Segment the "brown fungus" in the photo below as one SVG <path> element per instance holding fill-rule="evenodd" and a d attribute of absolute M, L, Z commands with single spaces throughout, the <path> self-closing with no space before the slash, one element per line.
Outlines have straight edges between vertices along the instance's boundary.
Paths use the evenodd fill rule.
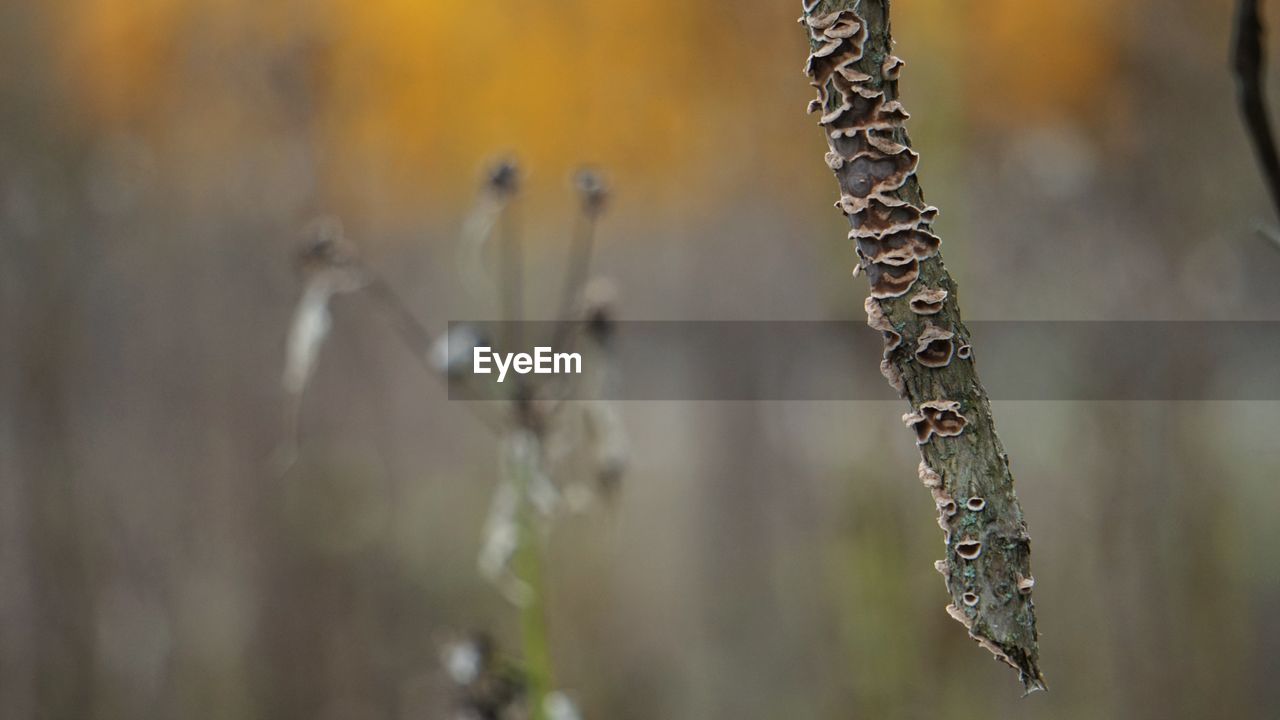
<path fill-rule="evenodd" d="M 917 438 L 917 444 L 922 445 L 928 442 L 935 434 L 940 437 L 953 437 L 961 434 L 969 421 L 959 413 L 959 402 L 936 400 L 922 403 L 919 410 L 903 415 L 903 422 L 915 431 Z"/>
<path fill-rule="evenodd" d="M 899 190 L 914 173 L 918 165 L 919 156 L 912 151 L 908 150 L 896 155 L 888 155 L 878 152 L 872 153 L 868 152 L 860 153 L 847 160 L 838 173 L 844 186 L 853 197 L 864 198 L 874 196 L 879 199 L 883 197 L 885 193 Z M 833 117 L 837 118 L 850 111 L 846 109 Z"/>
<path fill-rule="evenodd" d="M 943 289 L 925 288 L 915 294 L 909 301 L 909 306 L 912 312 L 921 315 L 933 315 L 940 312 L 948 295 L 948 291 Z"/>
<path fill-rule="evenodd" d="M 966 360 L 970 359 L 972 353 L 970 344 L 964 343 L 966 344 L 961 344 L 957 351 L 957 357 L 962 360 Z"/>
<path fill-rule="evenodd" d="M 888 128 L 884 129 L 868 129 L 866 132 L 866 140 L 868 144 L 883 153 L 889 155 L 896 155 L 904 152 L 909 148 L 895 139 L 893 128 Z"/>
<path fill-rule="evenodd" d="M 905 63 L 899 58 L 890 54 L 885 59 L 882 65 L 882 74 L 885 80 L 891 81 L 899 79 L 902 67 Z"/>
<path fill-rule="evenodd" d="M 958 511 L 958 506 L 954 500 L 944 489 L 939 488 L 935 488 L 930 491 L 940 515 L 948 518 L 954 516 Z"/>
<path fill-rule="evenodd" d="M 965 560 L 971 561 L 976 559 L 981 555 L 982 549 L 982 545 L 981 541 L 971 538 L 967 538 L 955 544 L 956 555 Z"/>
<path fill-rule="evenodd" d="M 1023 595 L 1030 595 L 1033 590 L 1035 585 L 1035 581 L 1034 577 L 1023 577 L 1019 576 L 1017 582 L 1017 588 L 1019 593 Z"/>
<path fill-rule="evenodd" d="M 883 358 L 880 364 L 880 371 L 882 375 L 888 383 L 900 396 L 905 397 L 906 393 L 905 381 L 901 373 L 889 358 Z"/>
<path fill-rule="evenodd" d="M 946 606 L 946 612 L 954 619 L 962 624 L 967 629 L 971 628 L 972 621 L 962 610 L 953 603 Z"/>
<path fill-rule="evenodd" d="M 853 38 L 862 32 L 862 24 L 855 18 L 841 13 L 837 13 L 837 17 L 833 23 L 823 31 L 823 35 L 828 38 L 835 39 L 844 39 Z"/>
<path fill-rule="evenodd" d="M 854 228 L 848 235 L 854 240 L 857 254 L 868 262 L 892 265 L 904 265 L 914 261 L 926 260 L 936 255 L 940 244 L 939 238 L 926 231 L 915 229 L 908 229 L 887 233 L 874 234 L 862 228 Z"/>
<path fill-rule="evenodd" d="M 873 329 L 881 332 L 885 340 L 884 355 L 886 357 L 901 344 L 902 336 L 888 319 L 879 302 L 869 296 L 864 303 L 864 309 L 867 314 L 867 325 Z"/>
<path fill-rule="evenodd" d="M 966 509 L 972 512 L 981 512 L 986 506 L 986 502 L 984 498 L 975 496 L 970 498 L 966 503 Z"/>
<path fill-rule="evenodd" d="M 855 239 L 875 238 L 885 234 L 920 229 L 922 224 L 929 222 L 929 208 L 922 210 L 910 205 L 889 206 L 877 198 L 858 199 L 849 196 L 848 202 L 843 201 L 836 205 L 849 215 L 852 229 L 851 237 Z"/>
<path fill-rule="evenodd" d="M 970 637 L 975 640 L 978 644 L 992 653 L 996 660 L 1022 672 L 1021 668 L 1013 662 L 998 644 L 991 640 L 971 632 Z M 1033 685 L 1032 689 L 1036 689 Z"/>
<path fill-rule="evenodd" d="M 944 559 L 935 561 L 934 566 L 936 571 L 944 576 L 949 576 L 950 572 L 950 568 L 948 562 Z"/>
<path fill-rule="evenodd" d="M 885 299 L 894 298 L 906 294 L 919 276 L 920 269 L 918 260 L 913 259 L 904 265 L 892 265 L 881 263 L 869 263 L 866 267 L 866 271 L 870 285 L 870 294 L 873 299 Z"/>
<path fill-rule="evenodd" d="M 962 600 L 965 605 L 969 607 L 976 607 L 979 602 L 979 598 L 978 594 L 972 591 L 967 591 L 962 596 Z"/>
<path fill-rule="evenodd" d="M 921 365 L 931 368 L 939 368 L 944 367 L 950 363 L 954 351 L 953 332 L 928 324 L 918 337 L 915 358 Z"/>
<path fill-rule="evenodd" d="M 943 484 L 942 478 L 938 473 L 928 466 L 926 462 L 922 460 L 919 465 L 918 471 L 920 479 L 926 488 L 933 489 L 941 488 Z"/>

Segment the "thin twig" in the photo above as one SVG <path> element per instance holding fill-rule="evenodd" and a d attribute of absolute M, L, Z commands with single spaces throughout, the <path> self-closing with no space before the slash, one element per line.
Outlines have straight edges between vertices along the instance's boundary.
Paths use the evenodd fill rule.
<path fill-rule="evenodd" d="M 569 351 L 570 332 L 580 318 L 575 316 L 575 311 L 580 302 L 589 277 L 590 266 L 593 254 L 596 222 L 604 208 L 608 194 L 606 186 L 599 174 L 592 170 L 583 168 L 574 176 L 574 184 L 580 199 L 580 210 L 576 218 L 566 266 L 565 279 L 554 337 L 553 348 Z"/>
<path fill-rule="evenodd" d="M 522 343 L 520 323 L 523 318 L 523 282 L 524 266 L 523 248 L 520 240 L 519 229 L 512 210 L 509 206 L 501 219 L 502 248 L 501 314 L 509 352 L 520 351 Z"/>
<path fill-rule="evenodd" d="M 571 330 L 575 325 L 574 309 L 579 305 L 582 292 L 587 280 L 594 246 L 595 216 L 589 213 L 582 213 L 576 218 L 567 261 L 565 278 L 552 346 L 557 350 L 567 352 L 571 350 Z"/>
<path fill-rule="evenodd" d="M 1267 108 L 1263 82 L 1265 74 L 1265 53 L 1264 30 L 1259 14 L 1257 0 L 1239 0 L 1233 31 L 1232 58 L 1241 112 L 1257 159 L 1263 172 L 1274 209 L 1280 217 L 1280 160 Z"/>

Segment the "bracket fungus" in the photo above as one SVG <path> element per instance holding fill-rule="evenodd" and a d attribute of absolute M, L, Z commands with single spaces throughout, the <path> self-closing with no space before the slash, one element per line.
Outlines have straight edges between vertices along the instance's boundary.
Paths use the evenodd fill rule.
<path fill-rule="evenodd" d="M 951 602 L 946 611 L 965 626 L 971 638 L 1017 670 L 1027 691 L 1043 688 L 1030 580 L 1029 544 L 1004 450 L 996 435 L 988 399 L 972 363 L 954 363 L 953 359 L 970 360 L 972 352 L 956 301 L 956 285 L 941 262 L 941 241 L 932 228 L 939 211 L 925 203 L 917 174 L 920 158 L 911 146 L 904 124 L 909 117 L 897 94 L 904 62 L 894 54 L 889 24 L 890 0 L 802 0 L 802 24 L 812 51 L 803 68 L 816 92 L 807 109 L 816 116 L 827 145 L 824 159 L 839 187 L 836 208 L 845 215 L 858 264 L 853 275 L 866 274 L 870 291 L 865 306 L 868 325 L 882 333 L 885 343 L 879 367 L 888 381 L 912 406 L 902 419 L 913 432 L 922 457 L 918 475 L 938 506 L 938 523 L 947 538 L 947 557 L 935 567 L 945 575 Z M 978 538 L 1015 537 L 1019 541 L 993 542 L 986 549 Z M 961 518 L 954 498 L 965 498 Z M 939 442 L 933 440 L 963 435 L 959 441 Z M 964 587 L 951 576 L 963 571 Z M 953 529 L 965 538 L 951 543 Z"/>
<path fill-rule="evenodd" d="M 968 423 L 967 419 L 959 412 L 959 402 L 936 400 L 922 403 L 918 411 L 903 415 L 903 422 L 916 432 L 918 446 L 927 443 L 935 435 L 939 437 L 954 437 L 960 435 Z"/>
<path fill-rule="evenodd" d="M 930 468 L 926 462 L 921 461 L 918 468 L 919 477 L 926 488 L 933 489 L 941 488 L 943 485 L 942 477 L 936 472 Z"/>
<path fill-rule="evenodd" d="M 922 365 L 929 368 L 939 368 L 944 367 L 950 363 L 954 353 L 954 333 L 928 323 L 917 339 L 917 348 L 915 352 L 915 359 Z"/>
<path fill-rule="evenodd" d="M 948 295 L 947 290 L 926 288 L 915 294 L 909 301 L 910 310 L 919 315 L 936 315 L 943 309 L 943 305 Z"/>
<path fill-rule="evenodd" d="M 1027 577 L 1023 578 L 1019 577 L 1017 584 L 1017 588 L 1020 594 L 1025 595 L 1029 595 L 1035 587 L 1035 581 L 1034 577 Z"/>
<path fill-rule="evenodd" d="M 970 561 L 975 560 L 982 554 L 982 542 L 971 538 L 967 538 L 957 543 L 955 547 L 956 554 L 961 558 Z"/>

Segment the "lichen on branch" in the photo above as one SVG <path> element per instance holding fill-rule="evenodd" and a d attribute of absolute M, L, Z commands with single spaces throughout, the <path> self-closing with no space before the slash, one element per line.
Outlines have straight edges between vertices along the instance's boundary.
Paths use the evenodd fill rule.
<path fill-rule="evenodd" d="M 912 407 L 903 418 L 921 452 L 920 479 L 931 492 L 946 541 L 946 558 L 935 564 L 953 601 L 945 610 L 966 628 L 971 637 L 1016 671 L 1028 692 L 1046 687 L 1039 667 L 1028 534 L 1006 454 L 995 432 L 988 398 L 975 371 L 969 332 L 961 320 L 955 284 L 941 261 L 940 240 L 931 230 L 939 210 L 926 205 L 915 173 L 918 161 L 903 124 L 910 116 L 898 99 L 897 84 L 904 62 L 892 54 L 888 0 L 803 0 L 802 22 L 812 49 L 804 69 L 817 93 L 808 110 L 818 115 L 830 148 L 824 159 L 836 177 L 841 195 L 835 206 L 847 216 L 858 264 L 855 274 L 865 273 L 871 288 L 866 304 L 869 325 L 883 334 L 886 343 L 880 369 L 890 383 Z"/>

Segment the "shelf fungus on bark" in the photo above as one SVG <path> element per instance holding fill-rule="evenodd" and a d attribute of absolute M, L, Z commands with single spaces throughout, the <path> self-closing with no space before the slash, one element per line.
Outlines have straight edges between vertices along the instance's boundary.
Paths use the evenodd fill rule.
<path fill-rule="evenodd" d="M 943 481 L 940 475 L 929 467 L 926 462 L 921 461 L 918 469 L 919 477 L 926 488 L 935 489 L 943 487 Z"/>
<path fill-rule="evenodd" d="M 981 541 L 971 538 L 967 538 L 955 544 L 955 553 L 962 559 L 970 561 L 976 560 L 981 555 L 983 545 Z"/>
<path fill-rule="evenodd" d="M 915 434 L 922 457 L 918 475 L 938 506 L 938 523 L 947 538 L 947 557 L 938 563 L 952 601 L 947 609 L 978 643 L 1015 668 L 1028 691 L 1045 687 L 1040 673 L 1027 536 L 1004 451 L 994 430 L 989 401 L 971 362 L 972 352 L 955 296 L 955 285 L 941 261 L 940 240 L 932 229 L 938 210 L 926 204 L 916 175 L 920 160 L 903 125 L 909 116 L 897 96 L 903 61 L 894 55 L 889 27 L 889 0 L 802 0 L 802 25 L 809 38 L 811 53 L 804 66 L 816 96 L 807 109 L 816 115 L 827 144 L 825 161 L 840 188 L 836 206 L 846 217 L 858 264 L 853 275 L 865 274 L 870 285 L 866 306 L 868 325 L 882 333 L 885 343 L 879 367 L 887 380 L 912 406 L 903 419 Z"/>
<path fill-rule="evenodd" d="M 934 435 L 945 438 L 959 436 L 969 422 L 959 411 L 959 403 L 954 401 L 932 400 L 921 404 L 918 410 L 903 416 L 904 423 L 915 431 L 918 445 L 925 445 Z"/>
<path fill-rule="evenodd" d="M 911 311 L 919 315 L 935 315 L 942 311 L 948 293 L 945 289 L 927 288 L 918 292 L 909 299 L 909 307 Z"/>
<path fill-rule="evenodd" d="M 954 334 L 950 331 L 928 323 L 917 339 L 917 347 L 915 353 L 916 360 L 922 365 L 929 368 L 939 368 L 944 367 L 950 363 L 954 352 Z"/>
<path fill-rule="evenodd" d="M 1035 581 L 1034 577 L 1023 577 L 1019 576 L 1017 582 L 1017 588 L 1020 594 L 1025 595 L 1029 595 L 1033 590 L 1035 585 Z"/>
<path fill-rule="evenodd" d="M 884 347 L 882 359 L 880 365 L 880 371 L 890 385 L 900 396 L 905 395 L 905 386 L 901 373 L 890 359 L 891 354 L 902 342 L 902 336 L 884 314 L 878 301 L 868 297 L 864 304 L 864 308 L 868 314 L 867 324 L 872 328 L 881 332 L 884 340 Z"/>

